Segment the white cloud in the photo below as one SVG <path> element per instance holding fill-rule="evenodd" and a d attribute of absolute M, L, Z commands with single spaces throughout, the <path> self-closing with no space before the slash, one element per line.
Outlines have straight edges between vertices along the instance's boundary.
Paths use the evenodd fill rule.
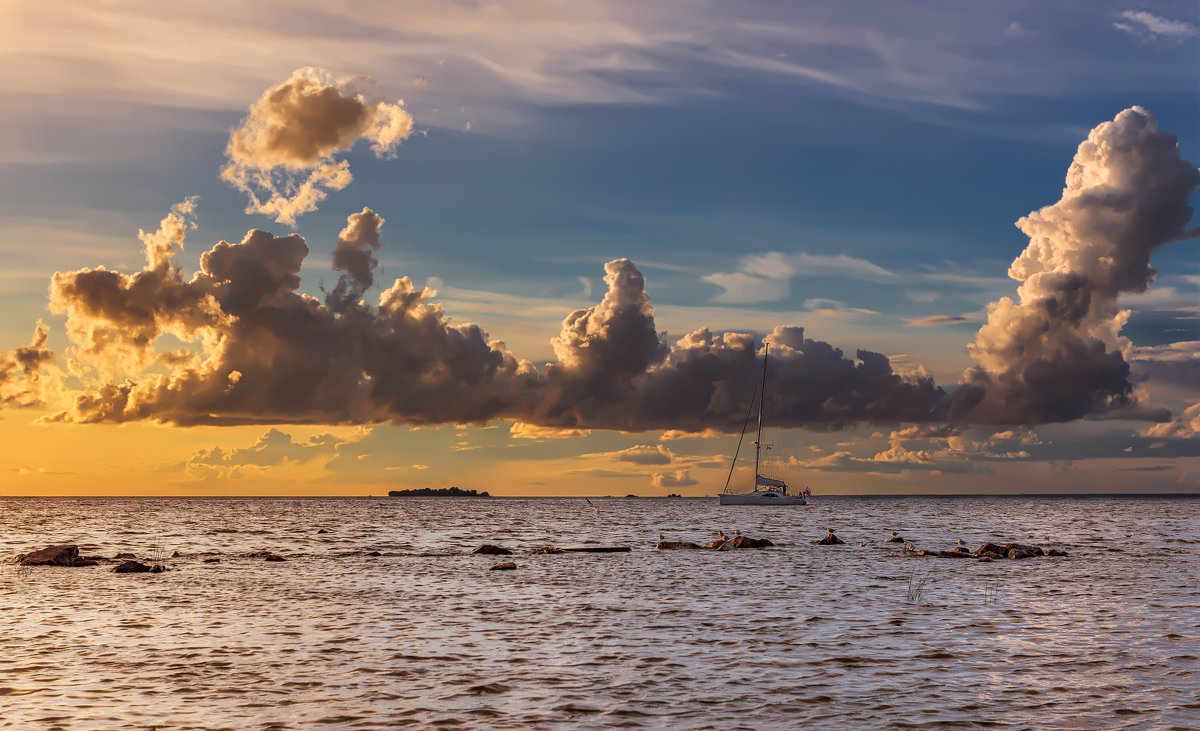
<path fill-rule="evenodd" d="M 824 255 L 801 252 L 789 255 L 778 251 L 745 256 L 738 263 L 738 271 L 726 273 L 714 273 L 701 277 L 701 281 L 719 286 L 723 291 L 713 299 L 718 302 L 731 303 L 747 303 L 784 300 L 790 295 L 790 280 L 799 277 L 822 277 L 881 282 L 894 281 L 896 274 L 864 259 L 842 255 Z"/>
<path fill-rule="evenodd" d="M 1114 22 L 1114 27 L 1120 30 L 1134 34 L 1145 33 L 1151 38 L 1156 38 L 1160 36 L 1177 39 L 1196 36 L 1198 31 L 1196 26 L 1184 21 L 1167 19 L 1145 11 L 1135 10 L 1125 10 L 1117 16 L 1127 22 Z"/>

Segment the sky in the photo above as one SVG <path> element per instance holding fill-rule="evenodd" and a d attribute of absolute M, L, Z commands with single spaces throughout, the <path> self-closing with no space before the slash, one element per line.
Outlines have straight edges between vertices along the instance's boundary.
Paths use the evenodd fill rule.
<path fill-rule="evenodd" d="M 1200 488 L 1200 228 L 1192 213 L 1200 170 L 1200 13 L 1193 2 L 570 2 L 80 2 L 0 3 L 0 495 L 379 495 L 391 489 L 456 486 L 503 495 L 713 495 L 724 488 L 768 343 L 765 473 L 821 494 L 1197 492 Z M 731 482 L 750 487 L 744 444 Z"/>

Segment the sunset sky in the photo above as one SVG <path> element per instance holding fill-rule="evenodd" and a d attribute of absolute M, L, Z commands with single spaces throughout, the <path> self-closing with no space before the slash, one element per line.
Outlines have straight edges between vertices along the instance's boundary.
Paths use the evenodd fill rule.
<path fill-rule="evenodd" d="M 723 487 L 767 340 L 772 344 L 766 414 L 774 473 L 820 494 L 1200 491 L 1200 260 L 1192 208 L 1200 174 L 1200 17 L 1195 2 L 516 2 L 0 2 L 0 494 L 378 495 L 395 488 L 456 485 L 503 495 L 714 495 Z"/>

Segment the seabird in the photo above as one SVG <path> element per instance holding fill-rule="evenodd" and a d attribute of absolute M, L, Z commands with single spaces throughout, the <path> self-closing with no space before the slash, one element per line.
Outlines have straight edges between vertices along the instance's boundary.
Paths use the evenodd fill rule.
<path fill-rule="evenodd" d="M 717 535 L 720 539 L 727 539 L 727 537 L 720 528 L 719 530 L 718 528 Z"/>
<path fill-rule="evenodd" d="M 660 532 L 658 535 L 658 539 L 660 542 L 665 541 L 665 539 L 662 533 Z"/>
<path fill-rule="evenodd" d="M 897 531 L 896 530 L 892 530 L 891 533 L 892 536 L 896 536 L 897 535 Z"/>

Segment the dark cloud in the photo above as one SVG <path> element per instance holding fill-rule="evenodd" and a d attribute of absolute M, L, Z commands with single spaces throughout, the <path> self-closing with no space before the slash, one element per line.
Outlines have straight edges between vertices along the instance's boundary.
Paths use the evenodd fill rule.
<path fill-rule="evenodd" d="M 333 256 L 333 270 L 342 272 L 334 291 L 327 296 L 326 304 L 332 311 L 340 313 L 357 304 L 362 296 L 374 283 L 374 273 L 379 263 L 374 254 L 380 247 L 380 229 L 385 222 L 383 218 L 366 207 L 362 211 L 348 216 L 347 225 L 339 234 Z"/>
<path fill-rule="evenodd" d="M 1017 424 L 1067 421 L 1087 416 L 1121 415 L 1125 417 L 1162 418 L 1135 401 L 1130 378 L 1129 341 L 1119 334 L 1129 314 L 1118 307 L 1119 294 L 1145 292 L 1157 274 L 1148 264 L 1153 249 L 1195 234 L 1186 228 L 1193 212 L 1187 201 L 1200 184 L 1200 171 L 1180 157 L 1176 136 L 1158 130 L 1155 116 L 1135 106 L 1096 127 L 1078 149 L 1069 171 L 1061 200 L 1019 220 L 1017 226 L 1030 237 L 1030 244 L 1011 266 L 1009 276 L 1020 282 L 1018 303 L 1006 297 L 988 307 L 988 320 L 968 349 L 977 365 L 965 373 L 955 398 L 954 420 Z"/>

